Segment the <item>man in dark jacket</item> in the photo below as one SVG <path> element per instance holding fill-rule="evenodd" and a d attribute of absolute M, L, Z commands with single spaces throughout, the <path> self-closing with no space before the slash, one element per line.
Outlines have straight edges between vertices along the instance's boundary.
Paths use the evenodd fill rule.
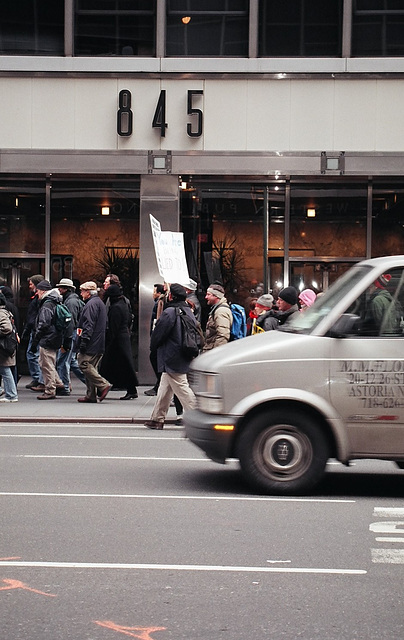
<path fill-rule="evenodd" d="M 105 338 L 107 322 L 107 314 L 105 305 L 98 295 L 97 286 L 95 282 L 89 281 L 80 285 L 81 295 L 85 303 L 85 305 L 80 315 L 77 331 L 79 339 L 78 345 L 79 349 L 78 360 L 79 366 L 86 379 L 87 392 L 84 397 L 78 398 L 78 402 L 82 402 L 97 403 L 97 394 L 101 403 L 105 398 L 112 386 L 108 381 L 100 375 L 99 369 L 105 349 Z"/>
<path fill-rule="evenodd" d="M 79 367 L 73 341 L 70 350 L 66 351 L 62 345 L 58 354 L 57 361 L 57 367 L 58 373 L 64 385 L 64 389 L 57 394 L 66 396 L 70 395 L 70 372 L 73 371 L 77 378 L 84 384 L 86 383 L 85 377 Z M 70 312 L 72 317 L 69 329 L 69 335 L 72 336 L 75 334 L 80 314 L 84 304 L 83 302 L 75 292 L 75 287 L 73 281 L 68 278 L 62 278 L 58 284 L 56 285 L 63 299 L 63 302 Z"/>
<path fill-rule="evenodd" d="M 288 286 L 281 290 L 278 296 L 277 304 L 279 311 L 274 313 L 274 315 L 278 320 L 280 325 L 282 325 L 288 320 L 290 316 L 299 311 L 298 302 L 298 294 L 296 289 L 292 286 Z"/>
<path fill-rule="evenodd" d="M 53 289 L 51 284 L 46 279 L 37 284 L 37 289 L 39 301 L 39 311 L 37 316 L 30 350 L 35 353 L 39 345 L 39 365 L 42 372 L 44 383 L 44 390 L 42 394 L 36 397 L 40 400 L 55 399 L 57 388 L 63 388 L 63 383 L 60 379 L 56 367 L 56 361 L 57 353 L 63 342 L 63 333 L 57 329 L 54 321 L 57 304 L 61 302 L 61 297 L 57 289 Z"/>
<path fill-rule="evenodd" d="M 151 429 L 163 429 L 165 417 L 168 411 L 173 394 L 177 396 L 185 410 L 193 409 L 196 405 L 195 397 L 189 385 L 187 377 L 190 361 L 182 355 L 182 331 L 181 320 L 177 311 L 177 307 L 190 318 L 192 322 L 196 323 L 193 313 L 186 301 L 187 294 L 184 287 L 174 282 L 170 287 L 170 291 L 168 295 L 168 304 L 157 321 L 151 337 L 151 349 L 157 350 L 157 360 L 158 370 L 162 372 L 155 405 L 152 414 L 151 419 L 145 422 L 145 426 Z"/>

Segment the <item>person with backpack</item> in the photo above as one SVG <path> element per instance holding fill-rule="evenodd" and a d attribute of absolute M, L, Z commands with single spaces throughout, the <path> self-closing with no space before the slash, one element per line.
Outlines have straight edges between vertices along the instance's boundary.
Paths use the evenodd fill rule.
<path fill-rule="evenodd" d="M 30 350 L 35 353 L 39 345 L 39 365 L 42 372 L 44 383 L 44 389 L 42 394 L 36 397 L 40 400 L 47 400 L 56 398 L 57 389 L 64 389 L 63 383 L 58 374 L 56 366 L 56 360 L 58 351 L 62 345 L 69 351 L 71 344 L 71 338 L 64 337 L 63 332 L 56 324 L 56 306 L 62 302 L 62 298 L 58 290 L 53 288 L 49 281 L 43 280 L 37 284 L 37 289 L 39 301 L 39 311 L 36 320 Z"/>
<path fill-rule="evenodd" d="M 64 389 L 57 390 L 57 395 L 70 396 L 71 384 L 70 373 L 73 372 L 78 379 L 84 384 L 86 383 L 85 377 L 79 367 L 72 339 L 70 348 L 68 351 L 62 346 L 58 353 L 57 362 L 57 371 L 64 385 Z M 77 327 L 80 314 L 84 306 L 84 302 L 79 297 L 75 291 L 76 288 L 72 280 L 68 278 L 62 278 L 58 284 L 56 285 L 62 297 L 64 306 L 69 310 L 71 317 L 71 321 L 67 330 L 70 338 L 74 335 Z"/>
<path fill-rule="evenodd" d="M 233 322 L 233 317 L 232 312 L 225 296 L 225 292 L 223 286 L 217 283 L 209 284 L 205 297 L 208 305 L 211 309 L 207 320 L 204 345 L 202 351 L 205 352 L 214 348 L 228 343 L 231 336 L 231 329 Z"/>
<path fill-rule="evenodd" d="M 17 386 L 12 371 L 12 367 L 14 367 L 16 362 L 16 345 L 15 348 L 14 353 L 10 355 L 11 351 L 8 353 L 0 349 L 0 374 L 2 377 L 2 383 L 4 387 L 4 395 L 0 398 L 0 402 L 17 402 L 18 400 Z M 12 313 L 6 308 L 6 299 L 3 293 L 0 291 L 0 336 L 10 336 L 13 332 L 14 319 Z"/>
<path fill-rule="evenodd" d="M 184 345 L 183 322 L 180 316 L 186 314 L 186 323 L 191 323 L 189 331 L 193 330 L 197 333 L 197 324 L 193 313 L 186 301 L 187 294 L 185 288 L 177 283 L 172 283 L 168 295 L 168 302 L 157 322 L 151 336 L 151 349 L 156 349 L 157 355 L 158 370 L 162 373 L 159 386 L 155 405 L 150 419 L 144 423 L 147 428 L 159 430 L 163 429 L 166 416 L 174 393 L 177 397 L 185 410 L 190 410 L 196 407 L 196 399 L 189 385 L 187 375 L 190 363 L 195 355 L 189 355 L 189 345 Z"/>

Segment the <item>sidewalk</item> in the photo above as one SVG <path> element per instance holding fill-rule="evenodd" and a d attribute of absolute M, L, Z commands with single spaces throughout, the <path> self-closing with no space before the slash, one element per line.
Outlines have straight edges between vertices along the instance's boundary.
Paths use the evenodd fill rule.
<path fill-rule="evenodd" d="M 149 389 L 152 385 L 138 387 L 138 399 L 123 401 L 118 399 L 125 395 L 126 391 L 111 391 L 103 402 L 95 404 L 78 403 L 77 399 L 85 394 L 85 386 L 73 376 L 72 383 L 73 389 L 70 397 L 58 397 L 53 400 L 41 401 L 36 399 L 39 394 L 24 388 L 32 379 L 27 376 L 22 376 L 18 384 L 18 393 L 19 401 L 15 403 L 0 403 L 0 422 L 53 423 L 92 423 L 96 422 L 110 424 L 143 424 L 145 420 L 150 418 L 156 398 L 144 395 L 144 390 Z M 176 418 L 175 408 L 170 408 L 166 419 L 165 424 L 174 426 Z"/>

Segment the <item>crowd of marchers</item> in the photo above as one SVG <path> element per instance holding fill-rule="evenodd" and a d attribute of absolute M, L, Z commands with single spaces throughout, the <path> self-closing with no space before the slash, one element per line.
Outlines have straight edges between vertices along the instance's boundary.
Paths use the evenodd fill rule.
<path fill-rule="evenodd" d="M 48 400 L 70 395 L 72 373 L 85 385 L 85 394 L 77 399 L 79 403 L 101 403 L 113 387 L 127 392 L 120 400 L 132 400 L 137 398 L 138 381 L 131 348 L 131 334 L 133 315 L 130 301 L 125 297 L 118 276 L 108 273 L 101 289 L 92 280 L 79 284 L 79 292 L 71 279 L 63 278 L 54 286 L 39 273 L 28 278 L 31 299 L 27 311 L 26 320 L 20 338 L 18 311 L 13 303 L 11 289 L 4 283 L 0 285 L 0 373 L 2 380 L 0 391 L 0 402 L 18 402 L 16 354 L 19 344 L 11 355 L 3 350 L 2 338 L 13 335 L 25 346 L 25 355 L 32 380 L 26 387 L 36 393 L 37 400 Z M 192 359 L 197 355 L 249 334 L 253 335 L 278 328 L 293 314 L 304 310 L 314 302 L 317 294 L 308 288 L 299 294 L 293 286 L 286 287 L 280 292 L 276 301 L 269 292 L 251 300 L 246 311 L 241 306 L 230 304 L 220 281 L 211 283 L 204 294 L 207 310 L 204 332 L 201 327 L 202 313 L 201 303 L 196 293 L 198 284 L 192 279 L 184 283 L 154 284 L 150 329 L 150 361 L 156 377 L 155 385 L 144 394 L 157 397 L 151 416 L 144 425 L 151 429 L 163 429 L 169 406 L 175 405 L 178 425 L 182 424 L 182 411 L 193 409 L 197 402 L 188 381 L 188 373 Z"/>

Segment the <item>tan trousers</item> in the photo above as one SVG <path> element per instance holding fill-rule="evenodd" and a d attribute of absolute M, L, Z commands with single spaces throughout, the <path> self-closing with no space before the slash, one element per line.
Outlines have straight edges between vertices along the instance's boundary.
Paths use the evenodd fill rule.
<path fill-rule="evenodd" d="M 43 377 L 45 389 L 44 393 L 48 395 L 56 395 L 56 387 L 63 387 L 63 383 L 60 378 L 57 372 L 56 365 L 57 350 L 48 349 L 43 347 L 39 347 L 39 357 L 38 361 Z"/>
<path fill-rule="evenodd" d="M 161 378 L 156 399 L 156 403 L 151 416 L 151 420 L 158 422 L 164 423 L 165 418 L 169 408 L 174 393 L 178 397 L 185 411 L 196 408 L 196 398 L 188 383 L 187 374 L 173 373 L 162 372 Z"/>
<path fill-rule="evenodd" d="M 93 355 L 87 354 L 81 354 L 79 353 L 77 357 L 79 367 L 86 379 L 87 397 L 92 400 L 96 400 L 96 396 L 97 390 L 101 392 L 110 384 L 106 379 L 99 374 L 99 369 L 103 354 L 97 354 Z"/>

